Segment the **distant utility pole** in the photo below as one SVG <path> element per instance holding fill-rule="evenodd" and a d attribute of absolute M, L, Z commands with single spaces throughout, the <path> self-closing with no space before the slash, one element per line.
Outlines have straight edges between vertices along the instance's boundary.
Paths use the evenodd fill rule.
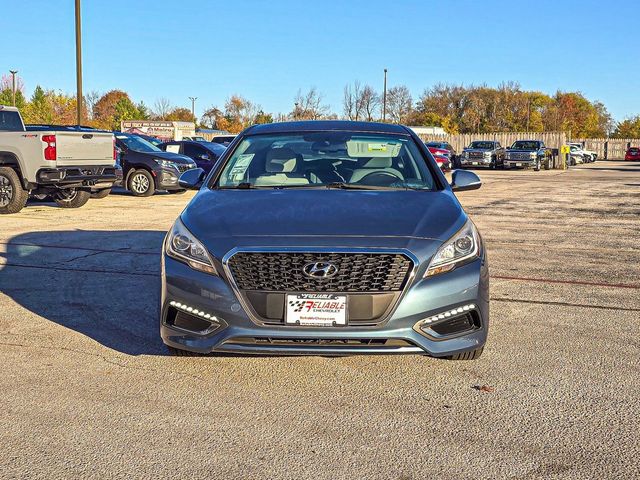
<path fill-rule="evenodd" d="M 383 100 L 383 122 L 387 121 L 386 120 L 386 116 L 387 96 L 387 68 L 385 68 L 384 71 L 384 79 Z"/>
<path fill-rule="evenodd" d="M 297 102 L 295 102 L 294 105 L 295 106 L 294 111 L 294 120 L 297 120 L 298 118 L 299 107 L 299 103 Z"/>
<path fill-rule="evenodd" d="M 16 104 L 16 75 L 18 72 L 13 70 L 9 70 L 12 76 L 12 104 L 15 108 Z"/>
<path fill-rule="evenodd" d="M 82 108 L 83 104 L 82 83 L 82 59 L 81 42 L 82 38 L 81 29 L 81 9 L 80 0 L 75 0 L 75 21 L 76 43 L 76 66 L 77 88 L 77 93 L 76 97 L 77 101 L 77 124 L 82 125 Z"/>
<path fill-rule="evenodd" d="M 198 97 L 187 97 L 191 100 L 192 104 L 192 116 L 195 124 L 196 119 L 195 114 L 195 101 L 196 101 Z"/>

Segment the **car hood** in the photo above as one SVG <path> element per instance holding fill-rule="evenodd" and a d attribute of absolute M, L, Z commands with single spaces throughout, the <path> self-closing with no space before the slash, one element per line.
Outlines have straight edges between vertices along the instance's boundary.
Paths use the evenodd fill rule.
<path fill-rule="evenodd" d="M 406 248 L 412 250 L 429 250 L 422 253 L 431 255 L 440 244 L 460 229 L 466 220 L 466 215 L 451 190 L 432 192 L 402 191 L 353 191 L 330 189 L 320 190 L 216 190 L 203 189 L 193 199 L 181 216 L 185 225 L 218 259 L 234 247 L 346 247 Z"/>
<path fill-rule="evenodd" d="M 134 151 L 135 154 L 140 155 L 149 156 L 147 157 L 162 159 L 170 161 L 181 164 L 192 164 L 195 162 L 191 158 L 177 153 L 160 151 L 158 152 L 144 152 Z"/>

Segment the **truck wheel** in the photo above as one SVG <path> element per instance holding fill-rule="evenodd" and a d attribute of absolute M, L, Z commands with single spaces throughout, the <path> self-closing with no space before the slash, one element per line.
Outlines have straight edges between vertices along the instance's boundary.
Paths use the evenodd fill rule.
<path fill-rule="evenodd" d="M 65 190 L 61 190 L 55 193 L 53 197 L 56 204 L 62 208 L 77 208 L 81 207 L 87 203 L 91 196 L 90 192 L 81 190 L 73 189 L 67 189 Z"/>
<path fill-rule="evenodd" d="M 128 190 L 132 192 L 134 196 L 147 197 L 153 195 L 155 191 L 155 186 L 153 176 L 146 170 L 140 169 L 134 171 L 130 176 L 128 182 Z"/>
<path fill-rule="evenodd" d="M 536 161 L 534 168 L 534 171 L 540 171 L 540 161 L 539 157 Z"/>
<path fill-rule="evenodd" d="M 474 360 L 479 358 L 482 354 L 484 346 L 475 350 L 458 354 L 453 355 L 445 358 L 451 360 Z"/>
<path fill-rule="evenodd" d="M 28 192 L 23 189 L 20 179 L 16 171 L 9 167 L 0 167 L 0 214 L 11 214 L 19 212 L 26 204 L 29 196 Z"/>
<path fill-rule="evenodd" d="M 111 192 L 111 188 L 107 188 L 109 189 L 105 189 L 94 192 L 91 193 L 91 198 L 94 199 L 102 199 L 108 196 Z"/>

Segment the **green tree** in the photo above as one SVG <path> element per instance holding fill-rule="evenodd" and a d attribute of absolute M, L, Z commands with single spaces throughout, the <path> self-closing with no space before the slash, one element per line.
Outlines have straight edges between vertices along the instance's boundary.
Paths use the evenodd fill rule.
<path fill-rule="evenodd" d="M 177 107 L 170 111 L 168 115 L 166 116 L 166 120 L 173 121 L 180 121 L 195 122 L 195 119 L 190 109 L 185 108 L 181 107 Z"/>
<path fill-rule="evenodd" d="M 618 123 L 612 135 L 613 137 L 618 138 L 640 138 L 640 115 L 639 115 L 626 119 Z"/>
<path fill-rule="evenodd" d="M 11 88 L 5 88 L 0 91 L 0 105 L 13 106 L 13 97 Z M 21 90 L 16 90 L 16 102 L 15 106 L 22 111 L 25 107 L 27 103 L 23 94 Z"/>
<path fill-rule="evenodd" d="M 140 110 L 128 97 L 123 97 L 115 103 L 115 110 L 110 127 L 111 130 L 119 130 L 121 127 L 121 122 L 125 120 L 135 120 L 142 119 Z"/>
<path fill-rule="evenodd" d="M 35 89 L 31 97 L 29 102 L 25 107 L 23 113 L 23 117 L 26 123 L 50 124 L 54 122 L 54 114 L 53 107 L 50 96 L 39 84 Z"/>

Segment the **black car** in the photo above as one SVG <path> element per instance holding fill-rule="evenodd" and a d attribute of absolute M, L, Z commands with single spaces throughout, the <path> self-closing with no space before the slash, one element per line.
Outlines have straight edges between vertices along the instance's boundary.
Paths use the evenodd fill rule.
<path fill-rule="evenodd" d="M 189 157 L 194 160 L 198 168 L 202 168 L 207 173 L 211 170 L 216 163 L 219 157 L 226 151 L 226 147 L 217 143 L 197 141 L 181 141 L 165 142 L 157 147 L 167 152 L 178 153 Z"/>
<path fill-rule="evenodd" d="M 126 133 L 115 132 L 116 146 L 119 151 L 120 161 L 123 171 L 123 186 L 136 196 L 152 196 L 156 190 L 165 190 L 171 192 L 182 192 L 185 190 L 179 186 L 178 179 L 181 174 L 189 169 L 196 168 L 196 164 L 188 157 L 178 154 L 164 151 L 137 135 Z"/>

